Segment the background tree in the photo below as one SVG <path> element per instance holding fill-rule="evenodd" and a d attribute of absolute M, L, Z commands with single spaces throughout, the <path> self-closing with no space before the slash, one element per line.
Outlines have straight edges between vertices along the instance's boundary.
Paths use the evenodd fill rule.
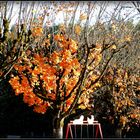
<path fill-rule="evenodd" d="M 119 67 L 119 68 L 115 66 L 110 66 L 101 81 L 101 88 L 99 89 L 93 94 L 95 111 L 99 119 L 104 119 L 103 118 L 109 121 L 113 125 L 116 130 L 116 135 L 117 137 L 121 137 L 127 133 L 125 132 L 132 131 L 134 125 L 139 126 L 140 122 L 139 97 L 139 75 L 137 74 L 131 73 L 131 69 L 124 69 Z M 121 134 L 123 130 L 124 134 Z"/>
<path fill-rule="evenodd" d="M 23 16 L 25 17 L 22 12 L 22 2 L 20 3 L 20 7 L 21 9 L 19 11 L 17 20 L 17 24 L 11 25 L 11 22 L 13 18 L 13 7 L 14 7 L 16 2 L 10 2 L 6 1 L 8 2 L 1 2 L 0 5 L 1 14 L 0 37 L 0 80 L 3 80 L 13 68 L 14 63 L 16 63 L 17 59 L 22 56 L 22 53 L 30 46 L 32 42 L 30 36 L 30 30 L 27 30 L 26 27 L 21 20 L 23 17 Z M 22 17 L 21 18 L 21 13 L 22 13 Z M 27 7 L 26 7 L 27 9 L 29 8 Z M 25 11 L 25 6 L 24 9 Z"/>

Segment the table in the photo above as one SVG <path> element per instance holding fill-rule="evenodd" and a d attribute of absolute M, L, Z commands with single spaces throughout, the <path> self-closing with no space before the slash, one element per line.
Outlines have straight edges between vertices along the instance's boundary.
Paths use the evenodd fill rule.
<path fill-rule="evenodd" d="M 72 130 L 72 126 L 74 126 L 74 127 L 75 139 L 77 137 L 76 128 L 76 126 L 80 125 L 81 127 L 81 139 L 82 137 L 82 130 L 83 126 L 87 126 L 87 135 L 89 136 L 88 126 L 92 125 L 93 127 L 93 136 L 94 134 L 94 127 L 96 127 L 95 132 L 95 138 L 97 138 L 100 133 L 100 138 L 103 139 L 102 128 L 101 130 L 101 125 L 98 121 L 94 121 L 94 122 L 90 124 L 86 121 L 83 121 L 83 124 L 73 124 L 73 123 L 71 120 L 70 123 L 68 123 L 66 131 L 66 140 L 68 137 L 69 131 L 70 133 L 71 138 L 74 138 L 73 135 Z"/>

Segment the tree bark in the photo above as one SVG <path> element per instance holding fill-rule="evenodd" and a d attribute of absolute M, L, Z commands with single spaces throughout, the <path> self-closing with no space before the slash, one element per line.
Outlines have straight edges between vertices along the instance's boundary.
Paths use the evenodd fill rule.
<path fill-rule="evenodd" d="M 122 138 L 122 131 L 121 127 L 117 127 L 115 131 L 115 136 L 118 138 Z"/>
<path fill-rule="evenodd" d="M 55 119 L 54 117 L 53 124 L 53 137 L 56 138 L 62 139 L 63 137 L 63 129 L 64 123 L 64 119 L 61 119 L 56 117 Z"/>

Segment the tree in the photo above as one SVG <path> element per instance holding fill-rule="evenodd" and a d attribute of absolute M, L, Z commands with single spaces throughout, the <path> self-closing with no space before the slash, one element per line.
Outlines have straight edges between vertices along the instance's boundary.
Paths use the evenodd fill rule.
<path fill-rule="evenodd" d="M 120 30 L 117 28 L 120 27 L 113 24 L 117 22 L 119 23 L 123 22 L 127 17 L 129 21 L 129 16 L 132 12 L 125 14 L 122 19 L 120 14 L 123 8 L 124 4 L 119 2 L 114 4 L 114 11 L 110 14 L 108 13 L 109 7 L 109 2 L 80 2 L 82 3 L 76 2 L 21 2 L 12 2 L 0 2 L 1 20 L 0 33 L 2 41 L 6 37 L 8 40 L 1 44 L 1 72 L 0 73 L 2 74 L 1 79 L 7 75 L 10 71 L 12 69 L 13 65 L 12 65 L 22 53 L 27 48 L 35 41 L 31 40 L 28 43 L 27 39 L 30 35 L 30 29 L 35 23 L 39 19 L 43 21 L 37 24 L 41 26 L 49 28 L 52 25 L 52 31 L 55 32 L 55 26 L 53 26 L 55 21 L 55 17 L 61 13 L 63 13 L 62 20 L 63 29 L 69 37 L 76 38 L 77 41 L 83 43 L 87 40 L 88 44 L 96 44 L 97 42 L 103 46 L 103 48 L 105 44 L 111 45 L 115 40 L 115 44 L 119 35 L 120 38 Z M 102 24 L 107 24 L 113 27 L 111 32 L 102 31 L 101 28 Z M 10 28 L 8 24 L 10 24 L 10 26 L 15 23 L 11 22 L 14 20 L 16 22 L 16 30 L 9 32 Z M 93 19 L 96 15 L 95 16 L 94 12 L 97 8 L 97 18 Z M 126 37 L 127 33 L 121 34 L 121 38 Z M 16 16 L 14 10 L 15 5 L 17 9 Z M 13 53 L 13 57 L 8 55 L 11 51 Z M 2 47 L 4 44 L 10 48 L 8 51 L 7 47 Z M 90 24 L 91 20 L 95 20 L 95 23 Z M 26 30 L 21 27 L 25 28 L 24 24 L 26 24 Z M 12 46 L 16 46 L 16 49 L 12 50 L 14 47 Z M 92 31 L 92 37 L 89 37 Z M 16 34 L 12 32 L 18 32 Z M 121 44 L 117 44 L 118 47 Z M 12 18 L 15 16 L 16 19 Z M 23 39 L 26 38 L 26 41 Z M 16 41 L 16 45 L 14 45 L 15 43 Z M 96 24 L 97 26 L 93 25 Z M 128 36 L 131 37 L 131 35 Z"/>
<path fill-rule="evenodd" d="M 139 14 L 140 12 L 140 3 L 138 1 L 134 2 L 136 1 L 132 2 L 132 3 L 134 6 L 134 7 L 138 12 Z"/>
<path fill-rule="evenodd" d="M 23 99 L 26 104 L 27 102 L 29 106 L 33 106 L 35 111 L 39 113 L 45 113 L 48 108 L 52 108 L 54 117 L 54 124 L 57 119 L 57 122 L 54 130 L 56 131 L 56 137 L 59 137 L 59 132 L 62 128 L 64 119 L 75 111 L 78 107 L 83 108 L 89 107 L 90 109 L 89 102 L 90 94 L 100 85 L 98 82 L 102 77 L 110 61 L 116 53 L 120 51 L 120 47 L 118 50 L 113 50 L 110 56 L 102 66 L 102 70 L 99 72 L 99 65 L 102 58 L 102 54 L 104 51 L 101 45 L 97 44 L 89 46 L 89 44 L 85 42 L 82 46 L 78 47 L 78 43 L 70 38 L 65 34 L 62 33 L 54 35 L 49 35 L 45 40 L 44 38 L 43 29 L 40 27 L 33 27 L 32 31 L 32 35 L 37 45 L 35 48 L 30 47 L 24 54 L 23 58 L 20 58 L 18 62 L 14 66 L 15 72 L 14 70 L 10 81 L 9 81 L 15 91 L 15 95 L 23 94 Z"/>
<path fill-rule="evenodd" d="M 83 53 L 87 53 L 82 60 L 78 56 L 78 47 L 77 43 L 73 40 L 61 34 L 54 35 L 55 45 L 50 45 L 49 39 L 46 39 L 44 43 L 46 42 L 45 47 L 43 47 L 43 50 L 39 49 L 34 53 L 29 50 L 25 53 L 23 59 L 19 59 L 19 62 L 14 65 L 15 71 L 11 79 L 10 78 L 10 83 L 15 91 L 15 94 L 18 95 L 23 93 L 23 99 L 26 104 L 27 102 L 29 106 L 34 106 L 34 111 L 41 113 L 45 113 L 47 108 L 52 108 L 54 112 L 54 122 L 57 117 L 58 121 L 56 125 L 56 129 L 60 127 L 61 123 L 65 117 L 72 113 L 74 109 L 83 104 L 88 106 L 88 96 L 92 91 L 94 86 L 98 86 L 98 84 L 91 85 L 93 82 L 97 84 L 98 75 L 90 72 L 86 72 L 88 66 L 92 63 L 96 66 L 100 61 L 101 57 L 96 57 L 101 52 L 99 51 L 101 46 L 96 46 L 98 50 L 93 50 L 92 48 L 88 49 Z M 86 87 L 88 87 L 88 92 L 86 91 Z M 90 79 L 90 84 L 88 79 Z M 39 35 L 39 32 L 36 33 Z"/>
<path fill-rule="evenodd" d="M 10 23 L 13 17 L 13 8 L 15 3 L 14 2 L 10 2 L 6 1 L 8 2 L 1 2 L 0 5 L 1 16 L 0 35 L 0 80 L 6 79 L 6 77 L 12 69 L 14 64 L 20 56 L 21 57 L 22 57 L 22 53 L 32 44 L 32 40 L 30 37 L 31 34 L 27 27 L 21 22 L 21 10 L 19 10 L 18 17 L 18 24 L 11 25 L 11 23 Z M 22 13 L 22 16 L 25 18 L 28 14 L 27 15 Z M 22 1 L 20 4 L 20 8 L 22 8 Z M 27 9 L 29 8 L 27 7 L 26 7 Z"/>
<path fill-rule="evenodd" d="M 101 23 L 102 15 L 107 9 L 108 3 L 94 3 L 90 2 L 86 3 L 82 2 L 81 4 L 73 2 L 63 4 L 54 2 L 46 3 L 31 3 L 31 7 L 25 8 L 27 3 L 20 2 L 19 18 L 18 23 L 18 27 L 26 27 L 26 33 L 24 32 L 29 42 L 26 42 L 25 36 L 20 36 L 24 41 L 23 43 L 21 39 L 19 43 L 22 43 L 23 47 L 18 46 L 21 50 L 24 46 L 26 48 L 17 59 L 16 63 L 13 64 L 10 82 L 16 94 L 23 94 L 23 100 L 30 106 L 34 107 L 34 111 L 45 113 L 47 108 L 52 108 L 54 123 L 57 119 L 56 128 L 56 136 L 59 137 L 58 132 L 61 128 L 60 127 L 63 123 L 64 118 L 71 114 L 79 106 L 84 109 L 83 103 L 87 108 L 90 96 L 90 94 L 99 86 L 100 86 L 98 82 L 102 77 L 114 55 L 127 45 L 129 45 L 129 40 L 125 38 L 127 33 L 121 34 L 122 30 L 115 31 L 116 27 L 114 25 L 114 21 L 118 23 L 118 27 L 121 20 L 118 21 L 118 12 L 111 13 L 110 19 L 107 23 L 112 26 L 107 30 L 105 22 Z M 64 24 L 61 24 L 61 30 L 56 34 L 54 30 L 55 26 L 52 26 L 51 34 L 46 33 L 46 29 L 53 25 L 55 14 L 60 11 L 64 12 Z M 96 7 L 99 8 L 95 25 L 90 25 L 90 21 Z M 77 11 L 80 11 L 78 22 L 75 23 Z M 122 35 L 123 41 L 121 42 L 118 36 Z M 35 11 L 35 7 L 40 7 L 41 10 Z M 114 6 L 118 9 L 120 3 Z M 26 16 L 20 18 L 24 12 Z M 27 8 L 32 10 L 26 13 Z M 97 32 L 94 32 L 95 28 Z M 92 32 L 93 36 L 90 36 Z"/>
<path fill-rule="evenodd" d="M 140 92 L 139 85 L 139 75 L 135 73 L 135 74 L 132 73 L 130 68 L 130 70 L 119 68 L 115 66 L 110 66 L 107 71 L 105 75 L 103 77 L 101 81 L 101 88 L 96 91 L 93 95 L 95 110 L 95 111 L 98 115 L 99 119 L 101 116 L 107 120 L 112 124 L 113 124 L 116 130 L 116 135 L 117 137 L 121 137 L 126 134 L 126 132 L 130 131 L 132 130 L 134 125 L 139 126 L 140 120 L 140 113 L 138 101 L 139 99 L 139 90 Z M 121 134 L 123 130 L 124 134 Z"/>

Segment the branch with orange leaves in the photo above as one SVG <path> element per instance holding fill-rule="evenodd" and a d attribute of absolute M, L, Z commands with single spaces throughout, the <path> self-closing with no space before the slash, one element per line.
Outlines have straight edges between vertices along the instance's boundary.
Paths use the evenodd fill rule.
<path fill-rule="evenodd" d="M 85 73 L 86 69 L 86 64 L 84 68 L 83 70 L 84 70 L 82 74 L 77 83 L 71 92 L 72 93 L 68 95 L 65 99 L 68 99 L 70 96 L 71 98 L 71 96 L 75 89 L 76 91 L 76 95 L 71 105 L 67 111 L 63 113 L 62 112 L 62 117 L 66 116 L 72 112 L 76 105 L 78 101 L 84 90 L 81 89 L 81 87 L 83 83 L 83 81 L 86 75 L 85 76 L 86 72 Z M 89 84 L 89 88 L 90 88 L 99 81 L 100 81 L 100 80 L 103 76 L 106 71 L 107 68 L 114 55 L 121 51 L 121 49 L 125 47 L 127 44 L 124 44 L 122 47 L 115 51 L 116 50 L 113 50 L 111 55 L 107 62 L 106 61 L 106 65 L 105 65 L 103 70 L 102 71 L 100 75 L 96 80 L 92 81 L 90 85 Z"/>
<path fill-rule="evenodd" d="M 128 44 L 124 44 L 122 47 L 115 51 L 114 49 L 110 57 L 106 63 L 99 77 L 94 81 L 92 81 L 89 87 L 90 89 L 91 87 L 91 86 L 98 82 L 103 76 L 106 71 L 108 66 L 114 55 L 121 51 L 121 49 L 122 49 Z"/>
<path fill-rule="evenodd" d="M 65 100 L 69 99 L 74 91 L 75 91 L 78 86 L 79 89 L 80 83 L 83 79 L 83 77 L 86 71 L 88 58 L 90 51 L 91 50 L 87 49 L 87 52 L 85 50 L 85 53 L 87 53 L 85 56 L 86 56 L 86 59 L 84 63 L 83 68 L 80 75 L 79 79 L 71 91 L 68 96 L 65 97 Z M 62 101 L 64 101 L 63 99 Z"/>
<path fill-rule="evenodd" d="M 71 91 L 69 95 L 65 98 L 66 100 L 71 97 L 71 96 L 74 91 L 75 90 L 76 90 L 76 94 L 73 101 L 71 105 L 66 112 L 62 113 L 61 117 L 63 118 L 64 117 L 68 115 L 69 114 L 71 114 L 77 103 L 81 95 L 81 87 L 82 87 L 86 72 L 87 66 L 88 58 L 90 51 L 88 47 L 87 49 L 87 53 L 84 66 L 81 72 L 81 74 L 77 83 Z"/>

